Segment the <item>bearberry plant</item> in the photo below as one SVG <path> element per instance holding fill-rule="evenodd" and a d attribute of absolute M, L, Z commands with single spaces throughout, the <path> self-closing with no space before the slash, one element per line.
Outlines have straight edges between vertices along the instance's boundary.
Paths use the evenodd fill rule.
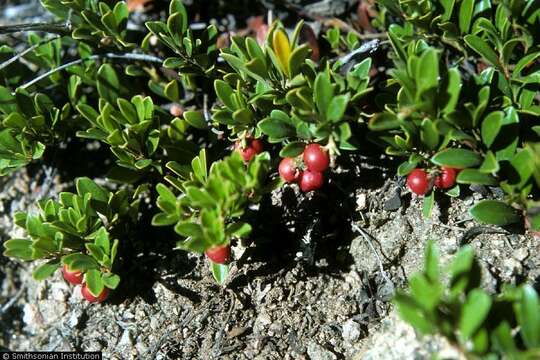
<path fill-rule="evenodd" d="M 467 358 L 496 358 L 531 359 L 540 357 L 540 301 L 537 293 L 531 285 L 506 286 L 498 293 L 490 294 L 479 287 L 481 275 L 480 269 L 471 246 L 462 247 L 448 266 L 441 269 L 438 252 L 433 242 L 429 242 L 426 251 L 423 271 L 410 277 L 408 291 L 400 291 L 395 295 L 394 301 L 402 318 L 409 323 L 421 334 L 439 334 L 443 336 Z M 450 274 L 446 280 L 444 274 Z"/>
<path fill-rule="evenodd" d="M 76 192 L 41 201 L 39 214 L 16 214 L 15 222 L 26 230 L 27 238 L 5 241 L 5 255 L 39 262 L 33 275 L 41 280 L 60 267 L 67 281 L 82 285 L 82 293 L 90 302 L 102 302 L 121 280 L 113 268 L 120 242 L 128 242 L 125 230 L 137 220 L 137 211 L 151 213 L 152 225 L 173 228 L 178 248 L 208 256 L 215 279 L 224 284 L 238 239 L 248 236 L 255 225 L 247 222 L 247 215 L 277 186 L 298 186 L 303 193 L 324 192 L 346 153 L 362 152 L 378 143 L 380 152 L 402 161 L 395 171 L 406 178 L 410 191 L 424 198 L 424 214 L 429 217 L 437 193 L 457 197 L 470 185 L 503 189 L 491 197 L 474 204 L 469 213 L 479 221 L 500 225 L 523 221 L 531 229 L 540 230 L 540 128 L 537 121 L 540 114 L 540 8 L 534 0 L 459 0 L 423 1 L 387 0 L 376 2 L 377 15 L 372 24 L 384 37 L 367 41 L 359 33 L 336 28 L 323 28 L 328 51 L 313 50 L 310 44 L 301 42 L 303 20 L 290 30 L 277 19 L 256 37 L 231 35 L 224 46 L 218 26 L 191 26 L 187 7 L 179 0 L 170 1 L 168 8 L 147 12 L 144 23 L 130 13 L 126 2 L 106 0 L 42 0 L 42 5 L 59 19 L 51 28 L 28 34 L 28 49 L 20 54 L 6 43 L 0 53 L 0 176 L 50 158 L 57 150 L 73 143 L 99 144 L 110 156 L 103 164 L 109 184 L 101 187 L 87 177 L 76 180 Z"/>

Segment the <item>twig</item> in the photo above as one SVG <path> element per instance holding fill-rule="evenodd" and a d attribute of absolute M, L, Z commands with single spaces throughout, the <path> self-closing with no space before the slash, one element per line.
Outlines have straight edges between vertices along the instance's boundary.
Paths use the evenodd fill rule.
<path fill-rule="evenodd" d="M 368 244 L 371 249 L 374 253 L 376 257 L 381 275 L 388 283 L 393 284 L 391 280 L 387 275 L 384 269 L 382 261 L 371 241 L 372 236 L 363 229 L 357 225 L 352 223 L 352 227 L 353 231 L 359 232 L 364 238 Z"/>
<path fill-rule="evenodd" d="M 218 358 L 221 353 L 221 347 L 225 329 L 230 319 L 235 307 L 235 297 L 233 292 L 229 289 L 228 293 L 231 299 L 230 307 L 229 307 L 226 318 L 225 319 L 222 324 L 221 328 L 217 336 L 217 338 L 213 351 L 214 358 Z"/>
<path fill-rule="evenodd" d="M 48 43 L 52 41 L 60 38 L 60 36 L 56 36 L 48 39 L 45 39 L 27 49 L 26 49 L 0 64 L 0 70 L 4 69 L 6 67 L 20 58 L 39 47 Z"/>
<path fill-rule="evenodd" d="M 361 34 L 357 34 L 358 37 L 363 40 L 383 39 L 388 39 L 388 34 L 386 33 L 365 33 Z"/>
<path fill-rule="evenodd" d="M 164 61 L 162 59 L 151 55 L 129 53 L 125 54 L 105 53 L 107 54 L 98 54 L 72 61 L 50 70 L 34 79 L 18 87 L 21 89 L 25 89 L 33 85 L 41 80 L 50 76 L 55 73 L 70 67 L 76 65 L 80 64 L 86 61 L 97 60 L 101 58 L 116 59 L 134 60 L 150 62 L 161 63 Z"/>
<path fill-rule="evenodd" d="M 439 226 L 445 228 L 449 230 L 458 231 L 460 231 L 463 232 L 468 230 L 465 228 L 461 228 L 456 226 L 448 225 L 440 223 L 436 226 Z"/>
<path fill-rule="evenodd" d="M 14 33 L 18 32 L 31 31 L 40 31 L 65 35 L 71 33 L 71 25 L 68 23 L 61 22 L 63 23 L 39 23 L 17 24 L 2 26 L 0 26 L 0 34 Z"/>
<path fill-rule="evenodd" d="M 507 235 L 510 233 L 505 230 L 493 228 L 485 226 L 473 226 L 466 231 L 461 237 L 458 242 L 460 246 L 470 243 L 476 236 L 483 234 L 498 234 Z"/>
<path fill-rule="evenodd" d="M 22 295 L 26 287 L 22 286 L 24 287 L 20 288 L 16 295 L 9 300 L 0 310 L 0 317 L 8 311 L 18 300 Z"/>

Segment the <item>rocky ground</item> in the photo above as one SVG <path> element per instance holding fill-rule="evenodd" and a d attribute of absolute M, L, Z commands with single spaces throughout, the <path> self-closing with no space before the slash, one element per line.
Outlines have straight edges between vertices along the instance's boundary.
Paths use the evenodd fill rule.
<path fill-rule="evenodd" d="M 275 191 L 270 204 L 261 204 L 259 211 L 253 211 L 253 221 L 263 218 L 267 221 L 254 233 L 253 242 L 235 246 L 235 261 L 229 283 L 224 289 L 215 285 L 204 258 L 156 246 L 151 254 L 133 254 L 135 261 L 124 261 L 125 267 L 134 267 L 125 276 L 121 287 L 105 305 L 90 305 L 83 301 L 79 289 L 68 286 L 59 275 L 39 283 L 31 280 L 31 266 L 1 258 L 0 289 L 0 346 L 12 350 L 73 350 L 102 351 L 107 359 L 194 359 L 376 359 L 429 358 L 434 354 L 455 354 L 441 339 L 419 339 L 411 328 L 399 320 L 392 309 L 390 300 L 395 288 L 404 286 L 407 277 L 421 266 L 423 250 L 427 239 L 435 239 L 445 262 L 463 242 L 475 246 L 484 272 L 484 287 L 493 290 L 503 282 L 527 279 L 537 281 L 540 258 L 538 244 L 533 238 L 504 230 L 480 227 L 469 219 L 466 208 L 480 193 L 469 192 L 437 206 L 431 219 L 421 218 L 421 200 L 403 191 L 401 182 L 387 177 L 385 167 L 375 167 L 364 161 L 364 165 L 348 173 L 338 171 L 324 193 L 303 197 L 294 186 Z M 30 175 L 24 170 L 4 179 L 0 207 L 2 212 L 1 241 L 24 234 L 12 226 L 9 214 L 16 210 L 33 208 L 36 200 L 44 195 L 51 196 L 69 188 L 51 168 L 41 168 Z M 361 180 L 346 190 L 341 186 L 350 175 Z"/>

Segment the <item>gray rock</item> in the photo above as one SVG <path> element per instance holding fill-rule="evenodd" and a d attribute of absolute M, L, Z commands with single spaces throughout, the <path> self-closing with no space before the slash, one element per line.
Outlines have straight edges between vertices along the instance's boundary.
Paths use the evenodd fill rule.
<path fill-rule="evenodd" d="M 358 340 L 362 332 L 361 329 L 360 324 L 359 324 L 352 320 L 350 320 L 343 324 L 342 331 L 342 335 L 345 340 L 352 342 L 354 342 Z"/>
<path fill-rule="evenodd" d="M 133 343 L 130 332 L 126 329 L 123 333 L 118 343 L 117 344 L 118 347 L 121 348 L 125 347 L 130 348 L 132 347 Z"/>
<path fill-rule="evenodd" d="M 307 350 L 308 356 L 309 356 L 311 360 L 333 360 L 337 359 L 336 355 L 323 347 L 312 341 L 308 345 Z"/>
<path fill-rule="evenodd" d="M 82 310 L 77 308 L 71 310 L 71 313 L 69 317 L 66 322 L 66 326 L 70 328 L 75 328 L 79 323 L 82 316 Z"/>
<path fill-rule="evenodd" d="M 43 318 L 38 308 L 35 304 L 26 303 L 23 308 L 23 321 L 27 328 L 30 333 L 34 333 L 38 331 L 43 325 Z"/>
<path fill-rule="evenodd" d="M 400 208 L 401 206 L 401 199 L 400 194 L 398 191 L 394 191 L 390 197 L 386 200 L 384 204 L 383 209 L 387 211 L 394 211 Z"/>
<path fill-rule="evenodd" d="M 529 255 L 529 252 L 527 248 L 519 248 L 521 249 L 517 249 L 513 252 L 513 256 L 516 260 L 520 261 L 524 261 Z"/>

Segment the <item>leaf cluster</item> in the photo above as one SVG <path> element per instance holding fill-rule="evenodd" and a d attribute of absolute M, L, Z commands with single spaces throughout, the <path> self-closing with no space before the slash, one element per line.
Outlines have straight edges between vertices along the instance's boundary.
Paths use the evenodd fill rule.
<path fill-rule="evenodd" d="M 422 334 L 440 334 L 447 338 L 451 344 L 457 347 L 469 358 L 478 358 L 495 359 L 500 357 L 516 359 L 536 359 L 540 354 L 540 304 L 538 295 L 531 285 L 505 286 L 501 292 L 493 295 L 489 294 L 480 288 L 480 269 L 475 259 L 473 249 L 468 246 L 462 248 L 454 257 L 448 267 L 441 268 L 439 264 L 439 254 L 433 242 L 429 242 L 426 251 L 423 271 L 412 276 L 409 280 L 408 291 L 399 291 L 394 298 L 400 316 Z M 450 276 L 446 282 L 443 277 L 444 272 Z"/>

